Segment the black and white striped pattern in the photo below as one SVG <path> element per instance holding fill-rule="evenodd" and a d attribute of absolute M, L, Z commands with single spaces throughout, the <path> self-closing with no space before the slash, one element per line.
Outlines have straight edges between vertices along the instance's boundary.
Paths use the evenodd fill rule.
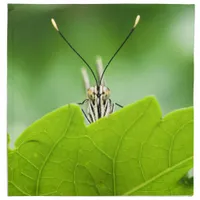
<path fill-rule="evenodd" d="M 92 87 L 90 87 L 89 78 L 87 72 L 85 68 L 82 68 L 82 73 L 86 91 L 87 97 L 87 98 L 84 103 L 86 103 L 87 109 L 86 107 L 86 111 L 83 110 L 83 112 L 85 115 L 85 116 L 89 123 L 90 123 L 94 122 L 103 117 L 107 116 L 112 113 L 113 113 L 115 104 L 113 103 L 112 102 L 110 98 L 110 92 L 109 88 L 105 86 L 105 82 L 103 78 L 102 83 L 103 84 Z M 98 78 L 100 79 L 101 76 L 103 72 L 103 66 L 102 61 L 100 57 L 98 57 L 97 60 L 97 66 Z"/>

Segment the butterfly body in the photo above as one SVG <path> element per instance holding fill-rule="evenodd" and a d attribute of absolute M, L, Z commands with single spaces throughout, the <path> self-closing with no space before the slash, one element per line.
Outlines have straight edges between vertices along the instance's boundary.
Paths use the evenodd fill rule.
<path fill-rule="evenodd" d="M 88 106 L 87 111 L 90 122 L 94 122 L 98 120 L 100 118 L 107 116 L 113 112 L 114 110 L 114 104 L 106 93 L 110 93 L 110 91 L 107 87 L 100 85 L 101 86 L 96 86 L 88 89 Z"/>
<path fill-rule="evenodd" d="M 109 88 L 105 86 L 105 82 L 103 78 L 101 81 L 101 84 L 96 85 L 91 87 L 89 82 L 89 78 L 87 72 L 88 71 L 84 68 L 82 68 L 82 74 L 85 85 L 86 95 L 87 99 L 85 99 L 83 104 L 86 104 L 86 111 L 83 110 L 84 113 L 89 123 L 94 122 L 103 117 L 105 117 L 112 113 L 113 113 L 115 104 L 114 104 L 110 98 L 110 90 Z M 100 79 L 103 72 L 103 66 L 102 61 L 100 57 L 98 57 L 97 60 L 97 67 L 98 77 L 98 81 L 100 84 Z"/>

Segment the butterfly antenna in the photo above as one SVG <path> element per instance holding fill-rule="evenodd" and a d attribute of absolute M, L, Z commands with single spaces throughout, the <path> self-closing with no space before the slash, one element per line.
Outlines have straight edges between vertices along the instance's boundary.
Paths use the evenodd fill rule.
<path fill-rule="evenodd" d="M 136 17 L 134 25 L 125 39 L 114 54 L 109 61 L 104 69 L 103 73 L 102 74 L 100 79 L 100 83 L 98 84 L 101 84 L 104 74 L 108 67 L 111 62 L 123 46 L 131 35 L 135 29 L 137 25 L 138 24 L 140 19 L 140 15 L 136 15 L 138 16 Z"/>
<path fill-rule="evenodd" d="M 82 56 L 78 53 L 68 41 L 65 37 L 60 31 L 58 28 L 58 27 L 54 19 L 52 18 L 51 20 L 52 24 L 55 29 L 60 35 L 63 39 L 69 46 L 79 57 L 87 66 L 90 70 L 95 80 L 97 85 L 98 85 L 98 82 L 93 70 L 92 69 Z"/>

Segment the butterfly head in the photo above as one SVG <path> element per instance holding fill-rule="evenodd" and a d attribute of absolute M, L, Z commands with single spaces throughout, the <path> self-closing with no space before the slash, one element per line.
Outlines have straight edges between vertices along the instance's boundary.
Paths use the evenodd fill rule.
<path fill-rule="evenodd" d="M 87 91 L 88 98 L 91 100 L 95 100 L 99 98 L 102 98 L 102 100 L 106 100 L 109 99 L 110 95 L 110 89 L 108 87 L 101 85 L 98 86 L 90 87 Z"/>

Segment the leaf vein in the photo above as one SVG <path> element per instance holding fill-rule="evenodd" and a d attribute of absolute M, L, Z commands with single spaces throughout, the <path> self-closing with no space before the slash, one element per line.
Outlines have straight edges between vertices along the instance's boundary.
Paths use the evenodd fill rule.
<path fill-rule="evenodd" d="M 127 192 L 126 192 L 122 195 L 127 195 L 132 194 L 143 187 L 151 183 L 155 180 L 168 173 L 175 169 L 181 165 L 186 163 L 192 160 L 193 158 L 193 156 L 190 157 L 180 162 L 173 166 L 168 168 L 160 173 L 159 173 L 155 176 L 143 183 L 132 189 Z"/>
<path fill-rule="evenodd" d="M 19 187 L 12 181 L 9 181 L 7 182 L 11 184 L 22 193 L 27 196 L 31 196 L 32 195 L 24 191 Z"/>
<path fill-rule="evenodd" d="M 116 192 L 116 170 L 115 166 L 116 164 L 116 159 L 118 155 L 119 151 L 120 148 L 123 140 L 126 135 L 131 128 L 142 118 L 149 108 L 152 102 L 152 100 L 151 100 L 148 105 L 146 109 L 141 113 L 139 115 L 135 120 L 135 122 L 134 120 L 132 124 L 131 122 L 131 125 L 126 129 L 124 133 L 119 140 L 118 145 L 117 143 L 117 147 L 114 154 L 113 163 L 113 192 L 115 196 Z"/>
<path fill-rule="evenodd" d="M 37 179 L 36 188 L 36 193 L 37 197 L 39 195 L 39 191 L 40 179 L 42 173 L 47 161 L 52 153 L 53 151 L 59 143 L 65 136 L 68 130 L 68 129 L 70 126 L 72 118 L 73 118 L 74 112 L 70 115 L 68 126 L 67 124 L 67 126 L 62 136 L 59 138 L 58 139 L 50 150 L 45 159 L 44 160 L 44 161 L 39 171 Z"/>
<path fill-rule="evenodd" d="M 179 133 L 188 125 L 192 123 L 194 121 L 192 120 L 188 121 L 188 122 L 183 124 L 172 136 L 169 150 L 169 156 L 168 160 L 169 164 L 168 163 L 169 167 L 170 167 L 172 163 L 172 152 L 174 144 L 175 139 L 178 134 Z"/>

